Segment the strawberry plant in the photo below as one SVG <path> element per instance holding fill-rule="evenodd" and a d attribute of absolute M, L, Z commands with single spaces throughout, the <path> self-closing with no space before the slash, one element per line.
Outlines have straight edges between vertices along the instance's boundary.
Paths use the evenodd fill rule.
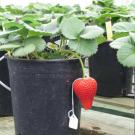
<path fill-rule="evenodd" d="M 101 28 L 95 25 L 91 25 L 85 26 L 85 23 L 76 17 L 72 17 L 64 16 L 60 21 L 59 18 L 53 19 L 50 21 L 46 23 L 46 22 L 40 20 L 39 16 L 34 15 L 36 16 L 35 17 L 31 14 L 26 14 L 19 17 L 17 17 L 11 20 L 7 18 L 7 21 L 3 21 L 2 24 L 2 30 L 0 33 L 1 42 L 0 49 L 2 52 L 3 50 L 7 51 L 8 56 L 11 57 L 30 59 L 53 59 L 60 58 L 67 59 L 84 56 L 90 56 L 96 53 L 98 47 L 97 38 L 103 34 L 104 30 Z M 46 36 L 54 37 L 56 36 L 60 36 L 60 40 L 56 43 L 48 43 L 48 44 L 44 41 L 43 37 L 47 37 Z M 7 42 L 2 42 L 5 41 Z"/>
<path fill-rule="evenodd" d="M 93 5 L 92 5 L 86 8 L 89 10 L 89 14 L 94 12 L 92 19 L 92 23 L 93 22 L 103 27 L 105 27 L 105 22 L 109 19 L 111 19 L 112 23 L 114 23 L 125 20 L 129 20 L 130 16 L 131 18 L 132 16 L 133 15 L 129 14 L 130 9 L 129 8 L 124 6 L 120 6 L 114 5 L 114 4 L 113 0 L 95 0 L 94 2 L 93 0 Z"/>
<path fill-rule="evenodd" d="M 49 23 L 40 25 L 35 27 L 35 28 L 30 25 L 29 24 L 22 21 L 23 20 L 17 20 L 15 23 L 14 21 L 10 22 L 5 22 L 3 23 L 3 27 L 5 31 L 0 32 L 0 36 L 9 40 L 9 36 L 10 38 L 12 35 L 12 34 L 16 35 L 21 38 L 17 38 L 14 42 L 14 43 L 11 41 L 14 39 L 10 39 L 10 41 L 8 41 L 8 44 L 1 45 L 0 48 L 2 50 L 6 49 L 6 51 L 9 45 L 10 45 L 8 52 L 11 54 L 9 55 L 16 57 L 16 51 L 22 47 L 26 46 L 27 48 L 27 45 L 32 44 L 29 46 L 34 46 L 32 47 L 36 49 L 31 49 L 37 51 L 43 51 L 47 46 L 45 42 L 44 43 L 42 37 L 45 36 L 54 36 L 58 34 L 61 35 L 61 41 L 62 43 L 57 46 L 59 49 L 64 49 L 65 46 L 67 46 L 72 50 L 82 55 L 89 56 L 97 52 L 97 46 L 96 39 L 97 37 L 103 34 L 103 29 L 97 26 L 85 26 L 85 25 L 82 21 L 75 17 L 71 17 L 69 18 L 64 18 L 60 24 L 57 23 L 57 20 L 53 20 Z M 15 46 L 13 46 L 13 49 L 11 44 L 14 44 L 16 45 L 16 49 L 15 50 Z M 28 54 L 28 56 L 31 52 L 35 52 L 34 51 L 30 51 Z M 21 56 L 26 56 L 26 54 L 22 54 Z M 19 55 L 17 55 L 18 56 L 19 58 Z M 37 40 L 37 44 L 36 42 Z M 67 42 L 68 40 L 68 44 Z"/>
<path fill-rule="evenodd" d="M 118 49 L 117 54 L 118 61 L 125 66 L 130 67 L 134 67 L 135 65 L 135 60 L 134 62 L 135 56 L 135 22 L 119 22 L 121 23 L 116 23 L 113 27 L 113 29 L 115 32 L 122 33 L 123 36 L 122 37 L 117 39 L 113 41 L 110 45 L 112 48 Z M 124 36 L 124 33 L 128 34 L 128 36 Z"/>
<path fill-rule="evenodd" d="M 113 25 L 114 24 L 118 22 L 129 21 L 131 21 L 134 17 L 134 10 L 133 6 L 131 6 L 127 7 L 114 5 L 113 0 L 95 0 L 92 5 L 88 6 L 84 11 L 79 17 L 87 24 L 92 25 L 90 24 L 95 24 L 102 27 L 104 29 L 106 29 L 106 23 L 107 21 L 111 21 Z M 104 36 L 100 36 L 97 41 L 98 41 L 99 45 L 100 44 L 104 42 L 106 42 L 106 33 L 105 31 Z M 123 34 L 126 36 L 127 35 L 126 33 L 118 33 L 114 31 L 113 38 L 114 39 L 116 39 L 123 36 Z"/>

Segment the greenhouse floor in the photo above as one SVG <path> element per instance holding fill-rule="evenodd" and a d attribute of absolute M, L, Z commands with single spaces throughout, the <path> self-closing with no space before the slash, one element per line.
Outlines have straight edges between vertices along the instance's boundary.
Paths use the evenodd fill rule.
<path fill-rule="evenodd" d="M 92 110 L 86 111 L 82 109 L 81 126 L 81 134 L 79 135 L 134 135 L 134 100 L 129 98 L 110 98 L 96 97 L 94 103 Z M 15 135 L 14 132 L 14 126 L 13 117 L 3 117 L 5 118 L 0 118 L 0 135 Z"/>

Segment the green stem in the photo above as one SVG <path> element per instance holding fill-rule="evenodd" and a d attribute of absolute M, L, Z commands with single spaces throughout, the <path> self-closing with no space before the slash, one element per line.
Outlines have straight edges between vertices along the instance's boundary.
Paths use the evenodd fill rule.
<path fill-rule="evenodd" d="M 38 52 L 34 52 L 33 54 L 36 59 L 40 58 L 39 57 L 37 53 Z"/>
<path fill-rule="evenodd" d="M 10 58 L 11 54 L 11 51 L 9 50 L 7 50 L 7 54 Z"/>
<path fill-rule="evenodd" d="M 4 25 L 2 21 L 2 30 L 5 31 L 6 31 Z"/>
<path fill-rule="evenodd" d="M 27 56 L 26 54 L 26 58 L 29 60 L 30 59 L 28 54 Z"/>
<path fill-rule="evenodd" d="M 62 49 L 63 39 L 61 36 L 60 41 L 60 47 L 59 45 L 60 51 Z"/>
<path fill-rule="evenodd" d="M 67 50 L 63 50 L 63 52 L 69 53 L 73 55 L 74 56 L 79 59 L 80 63 L 82 68 L 83 78 L 85 78 L 85 71 L 84 64 L 81 58 L 77 53 Z"/>
<path fill-rule="evenodd" d="M 77 54 L 75 53 L 76 58 L 78 58 L 80 62 L 82 69 L 83 74 L 83 78 L 85 78 L 85 71 L 84 64 L 81 57 Z"/>

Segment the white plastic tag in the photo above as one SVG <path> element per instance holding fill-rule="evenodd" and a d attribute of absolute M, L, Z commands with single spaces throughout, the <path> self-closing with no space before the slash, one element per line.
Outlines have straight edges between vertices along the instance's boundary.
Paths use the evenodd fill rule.
<path fill-rule="evenodd" d="M 73 113 L 69 118 L 69 128 L 71 128 L 77 130 L 78 128 L 78 119 Z"/>
<path fill-rule="evenodd" d="M 72 87 L 72 111 L 71 109 L 68 113 L 69 121 L 69 128 L 76 130 L 78 129 L 78 119 L 75 114 L 74 107 L 74 99 L 73 86 Z"/>
<path fill-rule="evenodd" d="M 108 41 L 112 41 L 113 39 L 112 24 L 112 22 L 111 21 L 107 21 L 106 24 L 107 39 Z"/>

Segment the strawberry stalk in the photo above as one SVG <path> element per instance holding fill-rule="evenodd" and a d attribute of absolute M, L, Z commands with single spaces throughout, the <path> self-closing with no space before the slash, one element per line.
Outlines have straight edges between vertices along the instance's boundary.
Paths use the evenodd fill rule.
<path fill-rule="evenodd" d="M 69 50 L 61 50 L 64 52 L 70 54 L 76 58 L 78 58 L 80 62 L 82 70 L 82 74 L 83 74 L 82 78 L 85 78 L 85 71 L 84 64 L 81 58 L 81 56 L 76 53 Z"/>
<path fill-rule="evenodd" d="M 84 64 L 82 60 L 82 59 L 78 54 L 74 53 L 74 56 L 79 59 L 82 69 L 83 76 L 81 77 L 85 78 L 85 71 Z"/>

